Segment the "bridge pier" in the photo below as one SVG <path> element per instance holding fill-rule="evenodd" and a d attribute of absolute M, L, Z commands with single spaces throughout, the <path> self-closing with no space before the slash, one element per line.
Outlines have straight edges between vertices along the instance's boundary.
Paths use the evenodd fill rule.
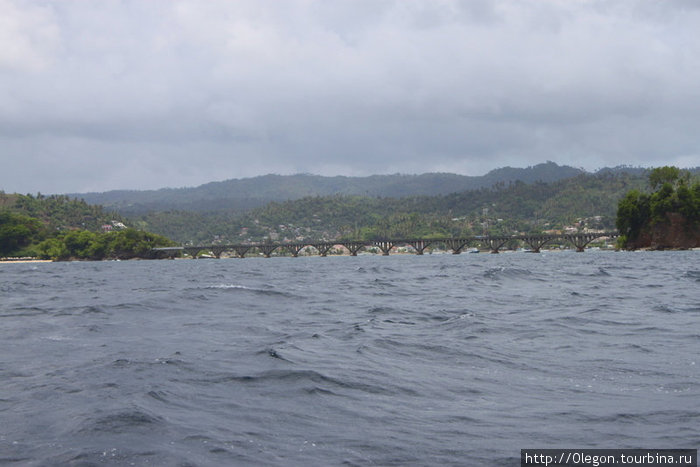
<path fill-rule="evenodd" d="M 298 257 L 298 256 L 300 252 L 304 247 L 304 245 L 300 244 L 288 244 L 290 245 L 285 245 L 284 248 L 291 253 L 293 257 Z"/>
<path fill-rule="evenodd" d="M 238 257 L 239 258 L 244 258 L 246 253 L 250 250 L 251 246 L 245 245 L 237 245 L 233 247 L 233 249 Z"/>
<path fill-rule="evenodd" d="M 277 249 L 279 245 L 271 244 L 266 244 L 262 245 L 258 245 L 258 249 L 262 252 L 265 258 L 270 258 L 272 253 Z"/>
<path fill-rule="evenodd" d="M 220 258 L 223 251 L 234 251 L 237 257 L 242 258 L 252 249 L 256 249 L 268 258 L 278 248 L 284 248 L 296 257 L 305 246 L 312 246 L 319 252 L 320 256 L 326 256 L 334 245 L 343 245 L 349 251 L 352 256 L 356 256 L 359 250 L 364 247 L 373 246 L 378 247 L 384 256 L 389 255 L 392 248 L 398 244 L 404 244 L 412 246 L 418 255 L 422 255 L 428 246 L 437 242 L 442 243 L 455 254 L 460 254 L 465 246 L 471 242 L 478 242 L 482 245 L 488 246 L 492 253 L 498 253 L 505 243 L 509 241 L 522 241 L 531 248 L 533 252 L 540 252 L 544 245 L 555 240 L 569 242 L 575 247 L 577 252 L 583 252 L 592 240 L 603 237 L 615 238 L 620 235 L 616 232 L 561 234 L 552 235 L 544 234 L 501 236 L 488 236 L 453 238 L 436 238 L 428 240 L 415 239 L 360 241 L 349 241 L 309 243 L 296 243 L 290 244 L 280 243 L 252 244 L 212 245 L 168 247 L 154 248 L 153 251 L 159 254 L 166 254 L 175 255 L 180 252 L 191 255 L 193 259 L 197 258 L 200 251 L 211 251 L 216 258 Z"/>
<path fill-rule="evenodd" d="M 326 257 L 328 252 L 333 246 L 333 244 L 327 243 L 320 243 L 318 244 L 314 244 L 310 245 L 312 246 L 318 250 L 321 257 Z"/>
<path fill-rule="evenodd" d="M 511 238 L 507 237 L 490 237 L 485 240 L 485 244 L 486 243 L 490 249 L 490 253 L 494 254 L 498 254 L 500 248 Z"/>
<path fill-rule="evenodd" d="M 382 252 L 383 257 L 384 256 L 389 256 L 389 251 L 393 248 L 394 244 L 392 241 L 380 240 L 381 241 L 376 241 L 372 242 L 374 246 L 375 246 L 379 247 Z"/>
<path fill-rule="evenodd" d="M 444 241 L 446 245 L 449 249 L 451 249 L 453 254 L 460 254 L 463 248 L 469 243 L 470 239 L 448 239 Z"/>
<path fill-rule="evenodd" d="M 197 247 L 191 248 L 185 247 L 182 252 L 189 254 L 192 258 L 193 259 L 197 259 L 197 256 L 199 252 L 202 248 L 201 247 Z"/>
<path fill-rule="evenodd" d="M 214 255 L 217 259 L 220 259 L 221 254 L 227 249 L 223 247 L 212 247 L 211 250 Z"/>
<path fill-rule="evenodd" d="M 432 244 L 432 242 L 430 241 L 418 240 L 416 241 L 407 241 L 406 243 L 413 247 L 416 251 L 417 256 L 418 255 L 423 255 L 426 248 Z"/>
<path fill-rule="evenodd" d="M 523 238 L 526 244 L 531 247 L 533 253 L 540 253 L 541 247 L 558 237 L 551 235 L 542 235 L 540 236 L 528 236 Z"/>
<path fill-rule="evenodd" d="M 572 243 L 576 248 L 576 252 L 584 252 L 586 247 L 590 242 L 599 237 L 599 235 L 595 234 L 571 234 L 563 236 Z"/>
<path fill-rule="evenodd" d="M 346 248 L 347 248 L 350 253 L 351 256 L 357 256 L 357 252 L 366 245 L 362 244 L 364 243 L 354 242 L 345 242 L 341 244 Z"/>

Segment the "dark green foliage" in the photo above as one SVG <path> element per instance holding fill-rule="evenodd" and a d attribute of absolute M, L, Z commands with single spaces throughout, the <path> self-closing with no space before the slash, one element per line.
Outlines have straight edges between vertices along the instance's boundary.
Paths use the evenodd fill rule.
<path fill-rule="evenodd" d="M 126 259 L 137 257 L 142 258 L 155 258 L 156 254 L 151 251 L 155 247 L 175 246 L 175 243 L 162 236 L 147 232 L 130 229 L 104 234 L 105 247 L 107 252 L 106 255 L 111 258 Z"/>
<path fill-rule="evenodd" d="M 121 218 L 110 214 L 105 214 L 100 206 L 89 206 L 84 201 L 72 200 L 66 196 L 20 195 L 7 195 L 0 192 L 0 256 L 37 256 L 44 259 L 65 260 L 63 259 L 150 258 L 155 256 L 151 250 L 154 246 L 174 246 L 173 242 L 162 236 L 130 229 L 105 233 L 97 233 L 101 226 Z"/>
<path fill-rule="evenodd" d="M 63 239 L 69 257 L 82 258 L 91 258 L 91 253 L 97 238 L 97 234 L 87 231 L 71 231 L 66 234 Z"/>
<path fill-rule="evenodd" d="M 67 247 L 61 238 L 52 237 L 45 240 L 38 244 L 35 249 L 37 257 L 44 259 L 62 260 L 67 259 L 70 257 Z"/>
<path fill-rule="evenodd" d="M 649 185 L 658 189 L 649 195 L 636 190 L 629 191 L 624 198 L 619 201 L 616 224 L 619 231 L 623 236 L 620 241 L 620 245 L 624 247 L 634 243 L 642 233 L 655 225 L 669 222 L 668 217 L 669 213 L 678 213 L 682 215 L 687 229 L 696 230 L 700 227 L 700 182 L 695 182 L 692 186 L 688 186 L 692 175 L 675 167 L 666 167 L 653 169 L 649 174 Z"/>
<path fill-rule="evenodd" d="M 616 226 L 619 232 L 626 237 L 625 241 L 633 241 L 637 239 L 643 227 L 648 224 L 650 217 L 650 204 L 649 196 L 636 190 L 631 190 L 618 204 L 618 208 Z"/>
<path fill-rule="evenodd" d="M 659 222 L 663 221 L 666 213 L 672 212 L 676 212 L 679 205 L 677 197 L 673 187 L 668 181 L 661 186 L 660 189 L 651 195 L 649 203 L 650 207 L 652 222 Z"/>
<path fill-rule="evenodd" d="M 649 182 L 652 189 L 654 190 L 660 187 L 665 184 L 673 185 L 679 178 L 681 173 L 680 169 L 676 167 L 670 166 L 666 166 L 662 167 L 654 168 L 649 175 Z"/>
<path fill-rule="evenodd" d="M 33 243 L 43 238 L 46 234 L 45 230 L 38 220 L 30 217 L 4 210 L 0 212 L 0 256 L 24 256 L 32 252 L 23 251 Z"/>
<path fill-rule="evenodd" d="M 87 231 L 72 231 L 60 236 L 48 239 L 37 245 L 38 254 L 43 259 L 61 260 L 72 259 L 84 259 L 91 260 L 108 259 L 155 258 L 159 255 L 151 250 L 156 247 L 175 246 L 173 242 L 164 237 L 147 232 L 139 231 L 132 229 L 105 233 L 95 233 Z"/>
<path fill-rule="evenodd" d="M 112 220 L 121 221 L 121 216 L 107 212 L 100 206 L 89 205 L 84 200 L 72 199 L 64 195 L 57 195 L 45 196 L 39 193 L 35 196 L 31 195 L 21 195 L 15 194 L 9 195 L 2 193 L 0 197 L 0 207 L 30 217 L 37 219 L 52 231 L 71 229 L 98 231 L 105 224 L 109 224 Z"/>

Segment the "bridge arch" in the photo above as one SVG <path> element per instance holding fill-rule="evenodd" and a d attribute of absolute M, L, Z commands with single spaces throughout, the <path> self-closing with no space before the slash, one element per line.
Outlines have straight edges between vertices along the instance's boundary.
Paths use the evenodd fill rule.
<path fill-rule="evenodd" d="M 410 246 L 415 250 L 417 255 L 423 255 L 425 249 L 432 245 L 433 241 L 429 240 L 408 240 L 403 242 Z"/>
<path fill-rule="evenodd" d="M 575 247 L 577 252 L 584 252 L 586 246 L 591 242 L 596 239 L 602 236 L 599 234 L 586 233 L 582 234 L 570 234 L 562 236 L 571 243 Z"/>
<path fill-rule="evenodd" d="M 451 249 L 453 254 L 460 254 L 465 246 L 466 246 L 473 240 L 470 238 L 451 238 L 444 241 L 447 248 Z"/>
<path fill-rule="evenodd" d="M 302 244 L 285 244 L 283 248 L 287 251 L 294 257 L 298 257 L 298 256 L 300 252 L 306 245 Z"/>
<path fill-rule="evenodd" d="M 357 256 L 358 251 L 365 247 L 365 243 L 361 242 L 341 242 L 343 243 L 339 243 L 348 250 L 351 256 Z"/>
<path fill-rule="evenodd" d="M 245 258 L 246 253 L 250 250 L 252 246 L 248 245 L 235 245 L 232 247 L 238 258 Z"/>
<path fill-rule="evenodd" d="M 206 247 L 197 246 L 193 247 L 184 247 L 182 251 L 192 257 L 192 259 L 197 259 L 198 255 L 201 250 L 205 248 Z"/>
<path fill-rule="evenodd" d="M 260 244 L 262 245 L 257 245 L 257 249 L 267 258 L 270 258 L 272 253 L 279 247 L 282 245 L 276 244 Z"/>
<path fill-rule="evenodd" d="M 530 247 L 532 252 L 536 253 L 540 253 L 543 246 L 558 237 L 554 236 L 548 235 L 541 236 L 527 236 L 523 237 L 523 241 Z"/>
<path fill-rule="evenodd" d="M 483 243 L 490 248 L 490 253 L 495 254 L 499 254 L 499 249 L 503 247 L 511 238 L 507 236 L 499 236 L 497 237 L 487 237 L 482 240 L 482 244 Z"/>
<path fill-rule="evenodd" d="M 394 246 L 394 241 L 388 240 L 377 240 L 371 242 L 372 245 L 377 247 L 382 251 L 382 255 L 384 256 L 388 256 L 390 251 Z"/>

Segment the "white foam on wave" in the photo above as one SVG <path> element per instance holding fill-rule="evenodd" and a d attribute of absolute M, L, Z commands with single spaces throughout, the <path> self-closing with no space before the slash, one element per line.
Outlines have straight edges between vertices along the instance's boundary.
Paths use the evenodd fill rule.
<path fill-rule="evenodd" d="M 207 289 L 234 289 L 251 290 L 255 290 L 255 289 L 243 285 L 233 284 L 219 284 L 215 285 L 212 285 L 204 287 Z"/>

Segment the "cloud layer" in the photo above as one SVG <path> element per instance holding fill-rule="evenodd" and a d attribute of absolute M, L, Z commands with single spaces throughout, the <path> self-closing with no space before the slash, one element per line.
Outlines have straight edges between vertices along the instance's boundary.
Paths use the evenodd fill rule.
<path fill-rule="evenodd" d="M 700 164 L 700 3 L 690 0 L 491 0 L 360 0 L 150 1 L 53 2 L 0 0 L 0 161 L 0 190 L 57 192 L 195 185 L 209 181 L 271 173 L 359 174 L 440 171 L 479 174 L 502 165 L 524 166 L 548 160 L 591 169 L 607 165 Z"/>

